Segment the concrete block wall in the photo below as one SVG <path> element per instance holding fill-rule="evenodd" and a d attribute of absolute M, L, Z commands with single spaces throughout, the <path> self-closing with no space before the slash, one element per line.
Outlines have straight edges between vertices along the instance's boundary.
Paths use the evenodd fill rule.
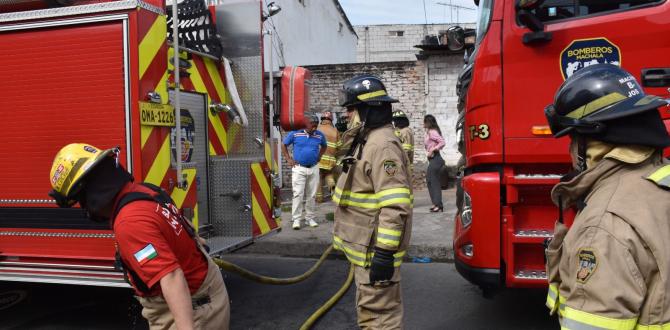
<path fill-rule="evenodd" d="M 463 65 L 462 55 L 439 55 L 420 61 L 402 61 L 305 66 L 312 72 L 310 95 L 310 107 L 312 111 L 321 112 L 326 110 L 343 111 L 338 105 L 338 94 L 344 81 L 357 75 L 367 73 L 379 76 L 387 88 L 389 95 L 398 99 L 399 103 L 394 104 L 394 109 L 401 109 L 408 115 L 415 138 L 415 164 L 414 183 L 416 187 L 424 185 L 427 162 L 423 145 L 424 134 L 423 119 L 426 114 L 433 114 L 437 119 L 447 144 L 442 151 L 447 166 L 455 167 L 459 157 L 456 144 L 455 127 L 457 117 L 455 88 L 457 77 Z M 283 180 L 285 188 L 291 186 L 291 170 L 284 164 Z"/>
<path fill-rule="evenodd" d="M 426 35 L 438 35 L 442 32 L 447 30 L 453 24 L 390 24 L 386 25 L 353 26 L 359 38 L 357 44 L 356 58 L 357 62 L 376 62 L 399 61 L 411 61 L 416 60 L 415 54 L 419 50 L 413 46 L 420 45 Z M 466 24 L 458 24 L 463 27 L 473 28 L 474 24 L 468 23 Z M 394 31 L 403 31 L 403 36 L 396 36 Z"/>

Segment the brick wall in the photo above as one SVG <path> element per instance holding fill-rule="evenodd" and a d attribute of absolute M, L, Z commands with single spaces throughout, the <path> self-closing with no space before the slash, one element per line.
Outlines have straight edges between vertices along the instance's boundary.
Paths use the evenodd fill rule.
<path fill-rule="evenodd" d="M 423 143 L 424 132 L 423 125 L 423 117 L 429 113 L 436 117 L 447 143 L 441 154 L 448 166 L 454 166 L 459 158 L 456 144 L 455 129 L 457 114 L 456 106 L 457 98 L 455 92 L 456 80 L 463 64 L 462 55 L 438 56 L 431 56 L 421 61 L 405 61 L 307 66 L 312 74 L 312 83 L 310 93 L 310 106 L 312 111 L 319 112 L 327 110 L 342 111 L 338 104 L 338 95 L 342 82 L 356 75 L 367 73 L 379 76 L 384 82 L 390 95 L 398 99 L 399 103 L 394 104 L 394 109 L 401 109 L 408 115 L 415 137 L 415 170 L 414 177 L 415 185 L 423 185 L 427 163 Z M 283 182 L 286 187 L 291 186 L 290 169 L 284 164 Z"/>

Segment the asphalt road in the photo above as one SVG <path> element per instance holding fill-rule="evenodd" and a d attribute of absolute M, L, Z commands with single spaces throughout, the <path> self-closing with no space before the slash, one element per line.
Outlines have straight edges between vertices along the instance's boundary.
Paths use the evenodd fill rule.
<path fill-rule="evenodd" d="M 439 263 L 423 264 L 404 263 L 403 268 L 403 296 L 405 308 L 405 325 L 407 329 L 558 329 L 556 321 L 548 316 L 544 304 L 545 292 L 541 290 L 513 290 L 500 292 L 491 299 L 483 298 L 479 290 L 460 277 L 452 264 Z M 48 285 L 20 285 L 1 283 L 0 292 L 10 290 L 25 290 L 27 298 L 13 306 L 4 309 L 0 306 L 0 329 L 132 329 L 136 315 L 135 329 L 145 329 L 146 325 L 131 304 L 133 300 L 128 291 L 117 289 Z M 345 280 L 349 264 L 343 260 L 327 260 L 322 268 L 309 279 L 302 283 L 290 286 L 272 286 L 253 283 L 232 274 L 224 274 L 231 301 L 231 329 L 298 329 L 304 320 L 336 291 Z M 249 269 L 266 275 L 286 277 L 297 275 L 310 267 L 315 260 L 247 255 L 228 255 L 227 259 Z M 356 329 L 353 286 L 337 305 L 317 323 L 314 329 Z"/>

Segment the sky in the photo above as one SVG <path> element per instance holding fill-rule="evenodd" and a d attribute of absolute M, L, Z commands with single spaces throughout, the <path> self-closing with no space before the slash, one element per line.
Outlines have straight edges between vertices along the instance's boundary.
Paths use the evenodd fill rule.
<path fill-rule="evenodd" d="M 424 16 L 424 0 L 339 0 L 349 19 L 353 25 L 399 24 L 424 24 L 427 18 L 427 23 L 471 23 L 475 22 L 476 10 L 471 10 L 459 9 L 458 16 L 455 7 L 453 10 L 449 7 L 437 3 L 443 3 L 456 5 L 475 9 L 474 0 L 425 0 L 426 11 Z"/>

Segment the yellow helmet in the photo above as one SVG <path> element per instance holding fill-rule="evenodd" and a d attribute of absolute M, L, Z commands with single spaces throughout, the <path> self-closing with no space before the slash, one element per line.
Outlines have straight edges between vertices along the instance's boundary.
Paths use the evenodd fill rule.
<path fill-rule="evenodd" d="M 50 181 L 54 191 L 65 202 L 71 206 L 75 202 L 71 200 L 79 191 L 81 187 L 80 183 L 83 177 L 104 158 L 113 153 L 118 156 L 118 148 L 111 148 L 104 151 L 88 144 L 80 143 L 72 143 L 62 148 L 56 155 L 51 168 L 50 177 Z M 62 204 L 58 197 L 52 195 L 60 205 Z"/>

